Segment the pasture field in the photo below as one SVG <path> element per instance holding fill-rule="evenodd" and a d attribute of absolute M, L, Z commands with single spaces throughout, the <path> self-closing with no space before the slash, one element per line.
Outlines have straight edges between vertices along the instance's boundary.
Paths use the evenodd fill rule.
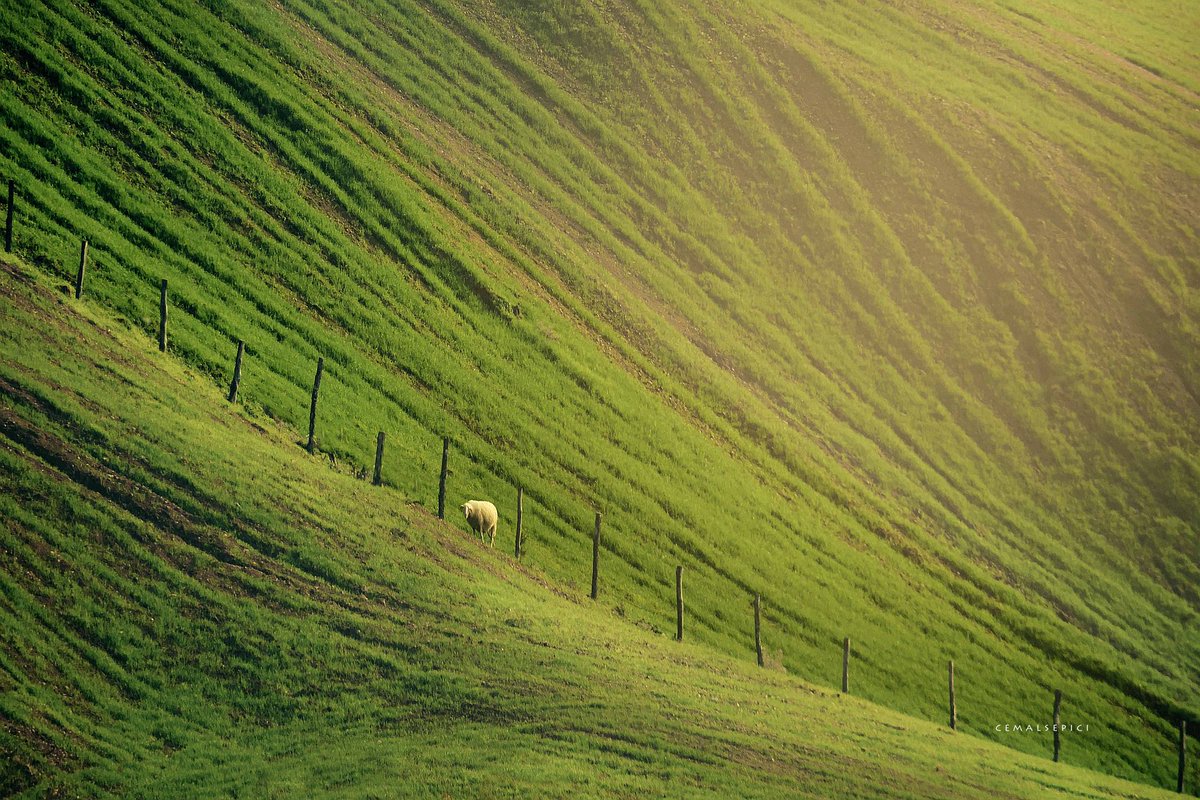
<path fill-rule="evenodd" d="M 255 410 L 228 405 L 209 379 L 157 353 L 155 343 L 95 308 L 79 308 L 31 271 L 7 263 L 2 292 L 6 358 L 0 377 L 4 533 L 0 615 L 4 633 L 0 792 L 15 797 L 651 797 L 1148 798 L 1176 795 L 1012 750 L 794 677 L 772 661 L 761 670 L 748 652 L 725 656 L 704 643 L 678 642 L 628 617 L 602 594 L 599 603 L 482 544 L 386 487 L 377 488 L 297 446 L 294 432 Z M 963 682 L 958 699 L 964 711 L 983 693 Z M 1081 750 L 1065 733 L 1068 760 Z"/>
<path fill-rule="evenodd" d="M 211 795 L 291 793 L 305 783 L 367 795 L 386 772 L 413 794 L 522 794 L 535 784 L 611 794 L 879 796 L 896 770 L 895 797 L 1150 793 L 1075 767 L 1159 787 L 1174 787 L 1174 726 L 1185 717 L 1200 731 L 1200 123 L 1196 12 L 1172 3 L 935 2 L 394 0 L 0 3 L 0 175 L 17 181 L 14 252 L 3 275 L 3 665 L 3 787 L 154 795 L 162 785 Z M 452 439 L 449 505 L 489 497 L 502 511 L 497 550 L 510 552 L 516 487 L 525 487 L 526 555 L 519 567 L 432 522 L 442 436 Z M 1004 723 L 1047 723 L 1054 689 L 1064 690 L 1066 719 L 1090 726 L 1065 741 L 1063 767 L 1043 762 L 1050 735 L 997 731 Z M 593 511 L 604 512 L 601 601 L 587 604 Z M 317 357 L 325 358 L 315 457 L 301 450 Z M 748 603 L 762 593 L 770 671 L 754 669 Z M 688 644 L 672 644 L 675 565 L 687 571 Z M 159 279 L 170 282 L 169 356 L 154 353 Z M 959 733 L 944 732 L 946 660 L 958 668 Z M 240 405 L 221 405 L 238 339 L 247 342 Z M 854 642 L 853 699 L 837 695 L 843 636 Z M 91 249 L 83 300 L 66 302 L 83 238 Z M 382 491 L 366 483 L 378 430 L 387 432 Z"/>

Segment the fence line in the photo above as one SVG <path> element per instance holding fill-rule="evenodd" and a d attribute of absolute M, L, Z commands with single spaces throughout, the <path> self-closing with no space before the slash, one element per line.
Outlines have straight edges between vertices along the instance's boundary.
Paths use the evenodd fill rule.
<path fill-rule="evenodd" d="M 320 386 L 324 368 L 324 356 L 318 358 L 311 396 L 307 448 L 310 453 L 315 452 L 315 428 Z M 1177 792 L 1182 793 L 1185 787 L 1187 720 L 1182 718 L 1178 723 L 1177 753 L 1178 757 Z M 591 599 L 598 599 L 598 571 L 602 514 L 596 511 L 593 538 Z M 1061 711 L 1063 692 L 1055 688 L 1053 706 L 1053 762 L 1059 762 L 1061 754 Z M 160 280 L 160 319 L 158 342 L 160 352 L 167 351 L 168 279 Z M 442 457 L 438 496 L 438 517 L 444 520 L 450 437 L 443 437 Z M 753 598 L 755 648 L 758 667 L 765 667 L 765 660 L 762 643 L 761 596 L 756 593 Z M 676 640 L 683 641 L 683 565 L 677 565 L 676 572 Z M 82 239 L 74 292 L 75 299 L 82 299 L 89 253 L 89 240 Z M 239 339 L 228 399 L 232 403 L 237 401 L 246 342 Z M 954 660 L 950 658 L 948 666 L 949 727 L 957 730 L 957 715 Z M 9 178 L 5 231 L 6 252 L 11 252 L 15 189 L 15 182 Z M 523 486 L 518 486 L 516 534 L 514 550 L 515 558 L 520 559 L 523 551 Z M 386 432 L 378 431 L 373 484 L 382 486 L 382 461 Z M 842 692 L 849 693 L 849 666 L 852 640 L 846 636 L 843 641 Z"/>

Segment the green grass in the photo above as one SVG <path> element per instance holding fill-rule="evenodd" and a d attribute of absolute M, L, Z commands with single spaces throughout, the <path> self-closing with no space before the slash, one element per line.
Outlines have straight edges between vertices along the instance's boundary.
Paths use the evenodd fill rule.
<path fill-rule="evenodd" d="M 93 243 L 85 306 L 115 327 L 154 332 L 159 277 L 171 280 L 172 352 L 215 393 L 227 382 L 237 338 L 248 342 L 243 391 L 248 414 L 294 443 L 302 437 L 316 356 L 326 357 L 318 444 L 344 475 L 369 467 L 377 430 L 388 431 L 385 482 L 398 499 L 433 506 L 441 436 L 453 439 L 450 501 L 489 496 L 502 508 L 501 543 L 509 547 L 516 486 L 527 489 L 528 566 L 556 586 L 585 587 L 593 508 L 605 512 L 605 606 L 653 632 L 670 627 L 674 565 L 686 564 L 694 641 L 715 652 L 746 658 L 745 600 L 765 595 L 773 657 L 798 678 L 833 687 L 844 635 L 856 642 L 855 694 L 918 719 L 941 721 L 944 660 L 960 665 L 963 733 L 1044 755 L 1045 741 L 993 730 L 1013 716 L 1043 718 L 1055 686 L 1092 730 L 1071 743 L 1071 763 L 1153 784 L 1170 784 L 1173 721 L 1200 706 L 1200 492 L 1200 328 L 1194 42 L 1170 10 L 1020 2 L 989 10 L 965 4 L 650 3 L 356 2 L 155 6 L 118 1 L 5 8 L 0 64 L 0 170 L 18 179 L 17 254 L 62 285 L 71 280 L 80 236 Z M 169 492 L 158 473 L 181 475 L 195 510 L 253 504 L 257 490 L 208 467 L 162 434 L 144 440 L 135 479 Z M 352 591 L 337 565 L 341 531 L 322 504 L 346 500 L 311 487 L 291 501 L 328 542 L 273 546 L 261 557 Z M 62 391 L 102 404 L 113 387 L 78 373 L 60 380 Z M 131 756 L 85 740 L 74 745 L 111 769 Z M 49 355 L 26 366 L 21 385 L 48 386 Z M 59 535 L 75 523 L 50 514 L 26 539 Z M 205 524 L 240 538 L 238 513 L 213 514 Z M 316 712 L 289 729 L 298 741 L 319 725 Z M 111 658 L 114 642 L 88 642 L 93 659 Z M 24 688 L 37 672 L 17 663 L 8 672 Z M 6 321 L 6 355 L 26 332 Z M 34 727 L 62 747 L 51 717 Z M 352 668 L 331 657 L 315 674 Z"/>
<path fill-rule="evenodd" d="M 749 607 L 739 599 L 728 604 L 744 632 L 738 657 L 722 655 L 702 643 L 680 643 L 628 620 L 605 592 L 598 604 L 481 544 L 386 488 L 375 488 L 295 446 L 294 433 L 247 407 L 226 405 L 220 390 L 96 308 L 55 296 L 53 287 L 18 266 L 4 271 L 5 364 L 0 375 L 4 533 L 0 612 L 4 633 L 0 745 L 7 761 L 3 789 L 18 796 L 231 797 L 621 796 L 736 797 L 1152 797 L 1155 790 L 1010 750 L 798 679 L 779 668 L 757 669 L 749 642 Z M 959 704 L 965 719 L 985 690 L 970 667 L 959 670 Z M 1085 734 L 1064 734 L 1067 761 L 1081 753 Z M 1025 734 L 1045 755 L 1047 735 Z M 767 650 L 776 634 L 768 605 Z M 871 667 L 854 662 L 854 682 Z"/>

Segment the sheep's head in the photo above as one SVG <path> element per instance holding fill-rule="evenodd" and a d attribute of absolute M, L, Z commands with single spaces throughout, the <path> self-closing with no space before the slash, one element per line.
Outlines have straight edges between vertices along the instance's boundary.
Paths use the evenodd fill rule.
<path fill-rule="evenodd" d="M 469 518 L 471 510 L 470 507 L 470 503 L 464 503 L 461 507 L 465 517 Z"/>

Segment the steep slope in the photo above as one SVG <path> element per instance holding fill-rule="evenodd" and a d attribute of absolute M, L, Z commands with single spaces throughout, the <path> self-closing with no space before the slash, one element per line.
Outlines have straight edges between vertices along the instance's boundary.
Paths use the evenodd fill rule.
<path fill-rule="evenodd" d="M 592 508 L 605 512 L 605 595 L 628 616 L 662 628 L 671 615 L 674 565 L 686 564 L 696 639 L 728 653 L 745 653 L 745 597 L 765 595 L 774 657 L 795 675 L 832 685 L 843 635 L 856 642 L 856 693 L 903 712 L 940 721 L 945 659 L 959 663 L 963 730 L 1030 752 L 1045 752 L 1044 738 L 995 732 L 997 722 L 1045 718 L 1054 687 L 1092 730 L 1072 741 L 1073 763 L 1166 786 L 1173 724 L 1200 706 L 1200 448 L 1198 444 L 1197 82 L 1193 21 L 1166 5 L 1138 10 L 1020 2 L 988 10 L 965 4 L 469 3 L 431 3 L 135 4 L 5 6 L 2 60 L 3 171 L 18 179 L 17 252 L 66 280 L 82 236 L 93 246 L 86 296 L 147 331 L 154 327 L 158 277 L 171 280 L 173 353 L 224 382 L 237 338 L 248 342 L 245 396 L 254 409 L 301 429 L 317 355 L 326 357 L 319 448 L 340 461 L 368 465 L 378 429 L 390 434 L 384 474 L 397 491 L 431 505 L 442 435 L 453 438 L 452 496 L 492 496 L 509 514 L 518 484 L 527 489 L 530 563 L 556 581 L 586 581 Z"/>
<path fill-rule="evenodd" d="M 22 797 L 610 797 L 614 796 L 695 797 L 1096 798 L 1176 796 L 986 743 L 710 650 L 646 632 L 577 592 L 564 591 L 407 502 L 395 489 L 374 488 L 293 446 L 292 433 L 258 413 L 225 403 L 223 392 L 96 308 L 63 298 L 23 269 L 4 266 L 1 296 L 7 358 L 0 370 L 0 499 L 4 515 L 0 577 L 0 794 Z"/>

